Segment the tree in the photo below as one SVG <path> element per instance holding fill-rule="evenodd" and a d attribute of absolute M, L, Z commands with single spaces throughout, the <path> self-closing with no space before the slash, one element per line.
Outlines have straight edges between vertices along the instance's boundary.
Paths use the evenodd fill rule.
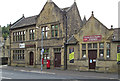
<path fill-rule="evenodd" d="M 2 35 L 4 39 L 5 41 L 6 39 L 9 35 L 9 30 L 10 26 L 8 24 L 6 28 L 5 26 L 3 27 L 2 28 Z"/>

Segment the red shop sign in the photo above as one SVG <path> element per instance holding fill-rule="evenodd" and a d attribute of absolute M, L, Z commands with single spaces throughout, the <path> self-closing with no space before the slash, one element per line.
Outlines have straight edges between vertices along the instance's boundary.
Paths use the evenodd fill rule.
<path fill-rule="evenodd" d="M 120 45 L 116 46 L 119 47 L 120 47 Z"/>
<path fill-rule="evenodd" d="M 83 39 L 84 42 L 97 41 L 101 41 L 102 37 L 102 35 L 94 35 L 90 36 L 84 36 Z"/>
<path fill-rule="evenodd" d="M 33 48 L 37 46 L 34 44 L 30 44 L 32 45 L 25 45 L 26 48 Z"/>

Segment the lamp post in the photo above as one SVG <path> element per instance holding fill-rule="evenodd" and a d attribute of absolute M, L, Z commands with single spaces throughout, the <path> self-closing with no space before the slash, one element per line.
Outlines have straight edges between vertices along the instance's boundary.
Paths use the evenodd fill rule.
<path fill-rule="evenodd" d="M 43 47 L 43 32 L 42 34 L 43 31 L 41 29 L 41 72 L 43 68 L 42 59 L 44 50 Z"/>
<path fill-rule="evenodd" d="M 41 72 L 43 69 L 42 59 L 44 50 L 43 47 L 43 34 L 41 29 Z M 36 27 L 36 29 L 39 29 L 39 27 Z M 37 34 L 36 33 L 36 35 L 37 35 Z"/>

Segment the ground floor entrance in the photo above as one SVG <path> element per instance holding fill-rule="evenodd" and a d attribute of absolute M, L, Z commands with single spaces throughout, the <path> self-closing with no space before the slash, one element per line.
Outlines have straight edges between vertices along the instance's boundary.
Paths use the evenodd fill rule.
<path fill-rule="evenodd" d="M 28 64 L 33 65 L 34 61 L 34 53 L 32 52 L 31 51 L 29 56 L 30 60 L 29 58 L 30 63 Z"/>
<path fill-rule="evenodd" d="M 97 50 L 89 50 L 88 53 L 89 63 L 88 61 L 89 65 L 89 69 L 95 69 L 96 67 L 96 62 L 97 54 Z"/>
<path fill-rule="evenodd" d="M 55 67 L 60 67 L 61 65 L 61 53 L 55 53 L 54 64 Z"/>

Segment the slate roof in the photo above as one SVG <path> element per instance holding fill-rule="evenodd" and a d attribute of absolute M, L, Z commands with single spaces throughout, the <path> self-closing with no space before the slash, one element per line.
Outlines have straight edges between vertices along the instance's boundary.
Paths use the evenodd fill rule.
<path fill-rule="evenodd" d="M 76 4 L 76 2 L 74 2 L 73 5 L 69 6 L 71 7 L 61 8 L 62 11 L 66 11 L 67 12 L 73 8 Z"/>
<path fill-rule="evenodd" d="M 19 20 L 12 24 L 11 29 L 18 28 L 26 26 L 28 26 L 36 24 L 36 22 L 37 14 L 36 16 L 26 17 L 28 18 L 23 17 L 19 19 Z"/>
<path fill-rule="evenodd" d="M 120 41 L 120 28 L 115 28 L 113 34 L 113 41 Z"/>
<path fill-rule="evenodd" d="M 38 14 L 38 15 L 25 18 L 24 16 L 11 25 L 11 26 L 10 30 L 11 29 L 19 28 L 32 25 L 35 25 L 37 21 L 37 17 L 41 14 Z M 67 12 L 74 6 L 76 5 L 75 1 L 74 4 L 70 7 L 62 8 L 60 9 L 54 2 L 50 1 L 52 3 L 56 6 L 55 7 L 59 8 L 62 12 L 66 11 Z M 41 11 L 41 13 L 43 9 L 44 11 L 44 7 Z M 45 5 L 49 2 L 49 1 L 48 1 Z"/>
<path fill-rule="evenodd" d="M 67 41 L 67 44 L 76 44 L 78 42 L 76 38 L 75 38 L 73 34 Z"/>

